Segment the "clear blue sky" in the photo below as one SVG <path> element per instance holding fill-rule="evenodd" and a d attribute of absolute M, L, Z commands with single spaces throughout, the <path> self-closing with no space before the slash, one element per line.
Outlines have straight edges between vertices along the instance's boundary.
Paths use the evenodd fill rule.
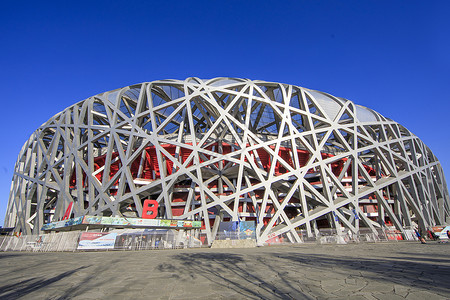
<path fill-rule="evenodd" d="M 405 126 L 424 141 L 439 158 L 450 182 L 450 159 L 448 154 L 450 146 L 450 1 L 209 1 L 53 1 L 3 1 L 0 13 L 0 88 L 3 113 L 0 122 L 2 145 L 0 149 L 0 226 L 3 223 L 14 165 L 18 152 L 31 133 L 52 116 L 74 103 L 99 93 L 136 83 L 168 78 L 181 79 L 192 76 L 203 78 L 227 76 L 282 82 L 324 91 L 350 100 L 373 109 Z"/>

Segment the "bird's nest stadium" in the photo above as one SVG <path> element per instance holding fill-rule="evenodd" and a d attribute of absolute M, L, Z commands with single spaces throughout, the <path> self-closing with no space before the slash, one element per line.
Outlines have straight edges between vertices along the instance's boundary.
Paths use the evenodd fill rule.
<path fill-rule="evenodd" d="M 216 78 L 208 80 L 189 78 L 185 80 L 165 80 L 142 83 L 103 93 L 74 104 L 51 118 L 33 133 L 20 151 L 15 167 L 4 225 L 26 234 L 41 234 L 45 224 L 66 218 L 89 216 L 175 220 L 196 222 L 206 244 L 211 244 L 222 229 L 221 224 L 245 222 L 254 225 L 254 237 L 259 245 L 281 237 L 293 243 L 317 235 L 323 228 L 342 228 L 356 235 L 362 230 L 377 233 L 380 228 L 393 228 L 403 235 L 405 231 L 416 226 L 423 229 L 447 223 L 450 215 L 450 199 L 442 168 L 438 160 L 421 140 L 401 125 L 368 108 L 355 104 L 351 101 L 321 92 L 287 84 L 235 78 Z"/>

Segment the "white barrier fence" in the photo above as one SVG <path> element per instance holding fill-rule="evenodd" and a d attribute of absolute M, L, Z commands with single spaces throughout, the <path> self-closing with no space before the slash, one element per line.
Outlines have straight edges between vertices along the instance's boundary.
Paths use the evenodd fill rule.
<path fill-rule="evenodd" d="M 68 232 L 62 232 L 38 235 L 20 236 L 0 236 L 0 251 L 21 251 L 42 252 L 92 250 L 139 250 L 168 249 L 194 247 L 201 247 L 203 243 L 188 232 L 169 230 L 151 230 L 147 231 L 127 230 L 116 230 L 109 232 L 82 232 L 78 231 Z"/>
<path fill-rule="evenodd" d="M 33 235 L 16 237 L 18 236 L 0 236 L 0 251 L 28 251 L 39 252 L 62 251 L 75 251 L 77 248 L 80 232 L 62 232 L 58 233 L 54 233 L 41 235 L 37 236 Z"/>
<path fill-rule="evenodd" d="M 48 234 L 23 236 L 0 236 L 0 251 L 24 251 L 41 252 L 91 250 L 143 250 L 183 248 L 202 247 L 205 243 L 201 233 L 197 235 L 190 231 L 162 230 L 145 230 L 147 231 L 128 229 L 116 230 L 108 232 L 83 232 L 77 231 L 52 233 Z M 301 242 L 315 242 L 321 244 L 343 244 L 355 242 L 373 242 L 405 240 L 418 240 L 413 230 L 406 230 L 403 237 L 398 231 L 392 230 L 385 230 L 379 229 L 376 234 L 370 230 L 361 228 L 358 235 L 353 234 L 347 230 L 322 229 L 313 237 L 307 237 L 306 232 L 300 232 Z M 265 244 L 269 245 L 282 244 L 290 244 L 291 242 L 286 233 L 267 241 Z M 229 232 L 225 235 L 218 235 L 216 240 L 235 239 L 241 239 L 239 232 Z"/>
<path fill-rule="evenodd" d="M 375 234 L 370 228 L 360 228 L 359 233 L 355 234 L 347 229 L 340 229 L 340 230 L 328 228 L 329 229 L 321 229 L 308 238 L 306 230 L 299 230 L 298 234 L 300 237 L 300 243 L 336 244 L 341 244 L 365 242 L 383 242 L 388 241 L 411 240 L 418 240 L 414 230 L 404 230 L 404 234 L 397 230 L 391 229 L 377 229 Z M 290 244 L 293 239 L 289 237 L 287 232 L 272 239 L 268 240 L 265 244 L 269 245 L 282 244 Z"/>

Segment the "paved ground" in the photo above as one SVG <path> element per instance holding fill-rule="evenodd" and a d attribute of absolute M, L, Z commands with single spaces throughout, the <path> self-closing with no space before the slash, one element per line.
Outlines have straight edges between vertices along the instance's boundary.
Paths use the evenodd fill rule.
<path fill-rule="evenodd" d="M 426 245 L 408 242 L 388 243 L 339 245 L 310 245 L 276 246 L 248 249 L 197 249 L 124 252 L 28 253 L 0 252 L 0 299 L 192 299 L 422 299 L 450 299 L 450 244 L 430 243 Z"/>

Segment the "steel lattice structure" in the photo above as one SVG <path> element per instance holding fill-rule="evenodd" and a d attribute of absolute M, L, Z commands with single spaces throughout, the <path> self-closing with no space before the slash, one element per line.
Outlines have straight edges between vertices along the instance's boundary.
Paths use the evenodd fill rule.
<path fill-rule="evenodd" d="M 218 78 L 207 80 L 189 78 L 183 81 L 165 80 L 139 84 L 100 94 L 75 104 L 53 117 L 34 132 L 21 150 L 15 167 L 5 224 L 27 233 L 39 233 L 42 224 L 63 217 L 69 203 L 73 202 L 73 215 L 141 216 L 143 200 L 155 199 L 159 204 L 158 218 L 202 220 L 208 243 L 212 243 L 220 221 L 255 220 L 256 236 L 259 244 L 283 233 L 291 242 L 300 242 L 299 227 L 312 236 L 317 227 L 343 225 L 356 234 L 362 226 L 374 231 L 388 223 L 401 231 L 415 223 L 423 228 L 444 223 L 450 212 L 449 194 L 440 163 L 427 146 L 404 127 L 372 110 L 324 93 L 286 84 L 231 78 Z"/>

